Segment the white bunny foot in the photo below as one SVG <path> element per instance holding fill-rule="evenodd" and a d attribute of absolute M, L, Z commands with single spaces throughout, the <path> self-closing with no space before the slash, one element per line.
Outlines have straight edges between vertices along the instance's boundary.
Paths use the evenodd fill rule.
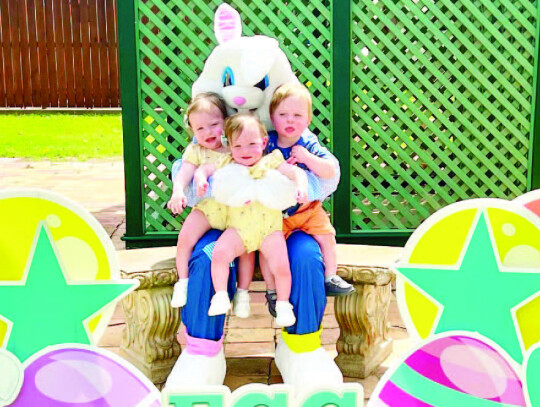
<path fill-rule="evenodd" d="M 223 349 L 222 340 L 216 341 L 191 337 L 186 330 L 186 346 L 179 357 L 172 370 L 165 384 L 165 388 L 175 389 L 180 387 L 193 386 L 199 386 L 222 385 L 224 381 L 226 372 L 226 363 Z"/>
<path fill-rule="evenodd" d="M 179 357 L 170 374 L 165 384 L 165 388 L 174 388 L 190 386 L 222 385 L 224 381 L 226 372 L 226 364 L 223 349 L 215 356 L 197 355 L 189 353 L 184 350 Z"/>
<path fill-rule="evenodd" d="M 282 337 L 278 342 L 275 353 L 275 363 L 281 373 L 284 383 L 290 385 L 294 388 L 296 394 L 306 393 L 321 387 L 325 388 L 339 386 L 343 384 L 343 375 L 335 363 L 321 346 L 314 350 L 298 353 L 291 350 Z M 300 337 L 303 335 L 290 335 L 289 336 Z"/>

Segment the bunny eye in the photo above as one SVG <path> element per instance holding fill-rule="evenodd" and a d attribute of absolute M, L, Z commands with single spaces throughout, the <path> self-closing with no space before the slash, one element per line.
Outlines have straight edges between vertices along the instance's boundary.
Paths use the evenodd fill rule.
<path fill-rule="evenodd" d="M 263 91 L 267 88 L 269 84 L 269 79 L 267 74 L 261 81 L 254 85 L 254 87 L 256 87 Z"/>
<path fill-rule="evenodd" d="M 226 67 L 223 73 L 222 80 L 223 86 L 225 87 L 234 85 L 234 75 L 231 68 L 230 67 Z"/>

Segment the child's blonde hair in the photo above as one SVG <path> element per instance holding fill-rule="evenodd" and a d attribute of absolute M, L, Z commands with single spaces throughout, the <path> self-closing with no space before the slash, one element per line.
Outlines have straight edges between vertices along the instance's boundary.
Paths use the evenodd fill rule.
<path fill-rule="evenodd" d="M 232 144 L 234 140 L 244 129 L 246 127 L 250 125 L 254 125 L 258 127 L 259 132 L 262 138 L 267 137 L 267 133 L 266 129 L 263 124 L 258 117 L 251 113 L 247 112 L 248 113 L 239 113 L 234 115 L 227 118 L 225 122 L 224 131 L 229 145 L 233 145 Z"/>
<path fill-rule="evenodd" d="M 222 114 L 224 119 L 228 117 L 227 111 L 226 104 L 224 100 L 218 94 L 211 92 L 206 92 L 198 95 L 191 100 L 186 110 L 186 122 L 187 126 L 191 129 L 191 125 L 189 121 L 189 118 L 192 113 L 208 113 L 217 108 Z"/>
<path fill-rule="evenodd" d="M 312 100 L 311 95 L 309 91 L 304 85 L 295 83 L 285 83 L 276 89 L 272 97 L 269 108 L 270 116 L 272 116 L 274 112 L 282 101 L 287 98 L 291 96 L 296 96 L 306 101 L 307 107 L 307 111 L 309 122 L 312 118 Z"/>

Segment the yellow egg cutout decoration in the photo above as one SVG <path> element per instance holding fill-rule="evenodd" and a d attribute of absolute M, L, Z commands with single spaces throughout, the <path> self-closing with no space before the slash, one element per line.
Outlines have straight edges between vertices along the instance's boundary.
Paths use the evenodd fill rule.
<path fill-rule="evenodd" d="M 499 345 L 520 364 L 527 349 L 540 339 L 540 218 L 514 202 L 497 199 L 473 199 L 449 205 L 438 211 L 421 224 L 408 240 L 400 260 L 394 267 L 397 277 L 397 289 L 398 307 L 408 330 L 418 341 L 436 334 L 454 330 L 478 332 Z"/>
<path fill-rule="evenodd" d="M 121 279 L 115 249 L 108 235 L 100 223 L 86 210 L 74 202 L 60 195 L 44 190 L 28 189 L 0 190 L 0 279 L 5 283 L 11 282 L 15 285 L 21 282 L 30 262 L 40 228 L 43 229 L 43 237 L 49 237 L 66 280 L 74 284 L 85 283 L 113 283 Z M 114 305 L 110 304 L 89 320 L 87 328 L 90 332 L 93 340 L 97 344 L 114 312 Z M 0 317 L 0 344 L 5 345 L 9 324 Z"/>

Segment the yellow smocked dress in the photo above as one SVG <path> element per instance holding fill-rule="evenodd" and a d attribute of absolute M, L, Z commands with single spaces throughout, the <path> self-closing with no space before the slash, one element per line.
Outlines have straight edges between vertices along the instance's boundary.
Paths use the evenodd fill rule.
<path fill-rule="evenodd" d="M 229 205 L 227 228 L 233 228 L 237 231 L 243 242 L 247 252 L 259 250 L 265 238 L 273 232 L 282 230 L 282 210 L 296 204 L 296 188 L 293 182 L 276 170 L 285 160 L 279 150 L 274 150 L 273 152 L 263 157 L 251 167 L 247 167 L 234 163 L 227 165 L 215 173 L 213 179 L 213 197 Z"/>
<path fill-rule="evenodd" d="M 190 144 L 186 149 L 181 159 L 197 166 L 208 164 L 214 164 L 218 169 L 231 162 L 232 158 L 229 153 L 225 153 L 219 152 L 202 147 L 197 144 Z M 225 230 L 227 226 L 228 206 L 218 202 L 211 198 L 207 198 L 192 208 L 200 211 L 204 214 L 210 225 L 214 229 Z"/>

